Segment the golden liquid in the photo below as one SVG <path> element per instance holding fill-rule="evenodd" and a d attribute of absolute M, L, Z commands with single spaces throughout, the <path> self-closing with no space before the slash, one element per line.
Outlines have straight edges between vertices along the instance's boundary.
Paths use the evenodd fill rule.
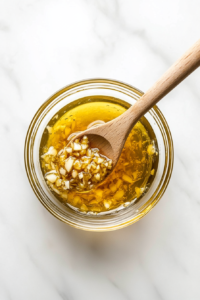
<path fill-rule="evenodd" d="M 117 207 L 130 201 L 135 198 L 139 198 L 143 192 L 147 189 L 153 179 L 154 171 L 157 167 L 158 158 L 147 150 L 153 139 L 155 144 L 155 136 L 147 120 L 143 116 L 142 122 L 138 122 L 134 127 L 129 135 L 119 160 L 115 168 L 111 174 L 101 185 L 88 192 L 83 193 L 73 190 L 69 190 L 67 200 L 54 193 L 59 200 L 78 208 L 81 211 L 86 211 L 99 212 L 106 211 L 105 202 L 109 203 L 109 210 Z M 126 111 L 130 105 L 123 101 L 114 98 L 93 96 L 88 99 L 84 98 L 65 107 L 49 122 L 49 126 L 53 127 L 53 131 L 50 135 L 46 129 L 42 137 L 40 148 L 40 156 L 47 151 L 51 145 L 59 151 L 68 144 L 67 137 L 73 132 L 86 130 L 88 125 L 93 121 L 100 120 L 107 122 L 117 117 Z M 42 159 L 40 161 L 43 174 L 50 170 Z M 70 132 L 65 128 L 71 128 Z"/>

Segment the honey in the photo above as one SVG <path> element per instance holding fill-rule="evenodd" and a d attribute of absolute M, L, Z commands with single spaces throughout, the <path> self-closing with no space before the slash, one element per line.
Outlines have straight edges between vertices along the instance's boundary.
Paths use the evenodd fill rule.
<path fill-rule="evenodd" d="M 65 169 L 63 164 L 63 170 L 59 171 L 61 180 L 58 184 L 57 185 L 47 180 L 47 184 L 59 201 L 76 208 L 82 212 L 98 213 L 115 209 L 120 206 L 126 207 L 134 199 L 136 201 L 146 192 L 152 181 L 155 175 L 158 162 L 157 148 L 155 135 L 144 116 L 134 127 L 129 135 L 119 160 L 113 172 L 99 185 L 91 190 L 86 192 L 75 190 L 70 186 L 64 193 L 61 187 L 61 181 L 67 180 L 67 173 L 63 171 Z M 74 102 L 60 110 L 50 121 L 43 134 L 40 146 L 40 162 L 42 171 L 44 175 L 54 172 L 57 160 L 56 156 L 51 155 L 48 161 L 48 153 L 49 149 L 54 149 L 58 153 L 68 145 L 70 138 L 78 132 L 86 130 L 88 126 L 96 126 L 104 122 L 108 122 L 125 112 L 129 104 L 121 100 L 104 96 L 100 97 L 95 96 L 88 98 L 84 98 Z M 78 172 L 84 171 L 81 168 Z"/>

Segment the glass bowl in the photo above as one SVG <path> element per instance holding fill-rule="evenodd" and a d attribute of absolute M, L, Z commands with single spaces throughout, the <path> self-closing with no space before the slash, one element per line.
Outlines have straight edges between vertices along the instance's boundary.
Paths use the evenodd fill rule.
<path fill-rule="evenodd" d="M 25 166 L 28 178 L 32 188 L 37 197 L 47 210 L 58 219 L 71 226 L 80 229 L 91 231 L 109 231 L 122 228 L 134 223 L 146 215 L 159 201 L 167 188 L 171 175 L 173 167 L 173 143 L 170 131 L 167 123 L 163 115 L 156 105 L 144 116 L 151 126 L 156 136 L 157 143 L 159 154 L 158 167 L 153 181 L 144 196 L 137 202 L 127 207 L 108 214 L 92 215 L 88 215 L 82 214 L 59 202 L 51 192 L 47 186 L 41 171 L 39 159 L 39 150 L 41 138 L 45 128 L 54 115 L 63 107 L 72 102 L 77 101 L 81 98 L 93 96 L 107 96 L 117 98 L 127 102 L 132 105 L 144 94 L 141 91 L 131 86 L 121 82 L 105 79 L 92 79 L 75 83 L 68 86 L 57 92 L 44 103 L 39 109 L 31 121 L 26 137 L 24 154 L 25 162 Z"/>

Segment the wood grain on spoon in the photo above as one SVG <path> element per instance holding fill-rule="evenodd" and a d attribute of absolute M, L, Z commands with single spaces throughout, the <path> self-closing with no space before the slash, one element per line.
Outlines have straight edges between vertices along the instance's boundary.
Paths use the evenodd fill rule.
<path fill-rule="evenodd" d="M 84 135 L 87 135 L 92 147 L 99 148 L 100 152 L 105 155 L 109 158 L 113 160 L 113 166 L 115 166 L 119 158 L 123 148 L 128 135 L 133 127 L 141 117 L 159 101 L 191 73 L 200 65 L 200 39 L 173 65 L 167 71 L 137 102 L 124 113 L 115 119 L 105 124 L 98 127 L 92 128 L 85 131 L 76 136 L 76 138 L 80 138 Z"/>

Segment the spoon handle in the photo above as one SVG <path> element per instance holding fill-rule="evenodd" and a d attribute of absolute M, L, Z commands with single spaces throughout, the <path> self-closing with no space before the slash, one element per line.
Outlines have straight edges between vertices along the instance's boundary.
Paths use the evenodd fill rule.
<path fill-rule="evenodd" d="M 127 112 L 123 114 L 125 119 L 124 120 L 128 126 L 128 122 L 130 126 L 130 130 L 137 121 L 151 108 L 160 100 L 167 94 L 182 81 L 200 65 L 200 40 L 198 40 L 179 60 L 174 63 L 154 85 L 134 104 Z"/>

